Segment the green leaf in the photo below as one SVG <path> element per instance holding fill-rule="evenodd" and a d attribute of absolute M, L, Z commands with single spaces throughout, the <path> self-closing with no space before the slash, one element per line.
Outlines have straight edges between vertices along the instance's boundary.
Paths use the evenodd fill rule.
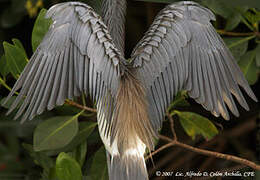
<path fill-rule="evenodd" d="M 55 107 L 55 113 L 60 116 L 69 116 L 79 113 L 81 110 L 79 108 L 66 104 L 65 104 L 62 106 Z"/>
<path fill-rule="evenodd" d="M 259 68 L 257 68 L 255 60 L 256 58 L 256 49 L 254 50 L 248 51 L 247 53 L 242 56 L 240 61 L 238 63 L 248 82 L 251 85 L 255 84 L 258 78 Z"/>
<path fill-rule="evenodd" d="M 84 142 L 76 147 L 70 154 L 73 158 L 77 160 L 77 161 L 80 165 L 82 167 L 85 161 L 87 150 L 87 141 Z"/>
<path fill-rule="evenodd" d="M 81 122 L 80 125 L 79 132 L 71 142 L 68 146 L 73 147 L 74 147 L 80 144 L 87 139 L 90 134 L 91 134 L 97 125 L 97 123 L 95 122 Z"/>
<path fill-rule="evenodd" d="M 27 59 L 24 55 L 25 52 L 21 49 L 14 45 L 10 44 L 6 42 L 3 43 L 4 48 L 6 61 L 8 66 L 8 68 L 12 74 L 15 78 L 18 78 L 27 63 Z"/>
<path fill-rule="evenodd" d="M 239 61 L 240 57 L 246 53 L 248 46 L 248 38 L 233 37 L 231 38 L 224 38 L 224 40 L 226 44 L 230 49 L 230 50 L 237 61 Z"/>
<path fill-rule="evenodd" d="M 92 180 L 108 180 L 108 172 L 106 158 L 106 152 L 104 147 L 103 146 L 95 153 L 92 164 L 91 169 L 90 171 Z"/>
<path fill-rule="evenodd" d="M 3 77 L 5 77 L 10 71 L 9 70 L 5 56 L 3 55 L 0 59 L 0 72 Z"/>
<path fill-rule="evenodd" d="M 60 149 L 58 149 L 54 151 L 49 152 L 50 155 L 55 155 L 61 152 L 67 152 L 72 151 L 79 145 L 84 142 L 93 131 L 95 128 L 97 124 L 98 123 L 92 122 L 80 122 L 79 125 L 79 130 L 77 134 L 69 144 L 68 144 L 64 147 Z"/>
<path fill-rule="evenodd" d="M 256 49 L 256 63 L 257 67 L 260 67 L 260 45 L 259 43 Z"/>
<path fill-rule="evenodd" d="M 237 27 L 241 21 L 241 17 L 240 17 L 241 15 L 237 13 L 233 13 L 227 20 L 227 22 L 225 28 L 226 31 L 231 31 Z"/>
<path fill-rule="evenodd" d="M 245 13 L 248 9 L 248 7 L 237 7 L 235 8 L 234 9 L 234 10 L 227 19 L 227 22 L 225 28 L 226 31 L 231 31 L 238 26 L 242 19 L 241 14 L 241 13 Z"/>
<path fill-rule="evenodd" d="M 46 9 L 42 9 L 39 14 L 34 25 L 32 33 L 32 44 L 33 52 L 35 51 L 42 40 L 44 36 L 49 29 L 50 25 L 52 22 L 52 20 L 51 19 L 47 19 L 46 20 L 45 15 L 47 11 Z"/>
<path fill-rule="evenodd" d="M 178 93 L 177 92 L 176 98 L 175 96 L 174 100 L 170 105 L 168 109 L 169 112 L 170 110 L 179 106 L 180 107 L 185 107 L 191 105 L 188 103 L 189 102 L 185 100 L 187 96 L 186 91 L 182 91 Z"/>
<path fill-rule="evenodd" d="M 71 141 L 76 135 L 78 131 L 78 118 L 79 114 L 78 114 L 74 116 L 64 116 L 54 117 L 47 120 L 37 126 L 34 133 L 34 150 L 37 151 L 48 150 L 52 150 L 64 147 L 65 146 L 71 142 Z"/>
<path fill-rule="evenodd" d="M 16 39 L 12 39 L 13 44 L 18 48 L 20 48 L 24 54 L 24 57 L 26 60 L 27 58 L 28 60 L 27 55 L 22 43 L 21 44 L 20 40 Z"/>
<path fill-rule="evenodd" d="M 258 23 L 260 20 L 260 11 L 255 12 L 257 13 L 250 12 L 252 11 L 248 11 L 244 13 L 244 15 L 248 21 L 252 24 Z"/>
<path fill-rule="evenodd" d="M 74 159 L 67 154 L 63 152 L 62 153 L 61 152 L 57 158 L 56 163 L 56 171 L 57 177 L 61 180 L 82 180 L 82 174 L 80 166 L 75 159 Z"/>
<path fill-rule="evenodd" d="M 180 119 L 180 122 L 186 133 L 194 140 L 196 136 L 197 135 L 201 134 L 205 139 L 209 140 L 213 138 L 217 133 L 218 135 L 218 131 L 214 124 L 211 121 L 204 117 L 198 114 L 191 112 L 177 112 L 178 115 Z"/>

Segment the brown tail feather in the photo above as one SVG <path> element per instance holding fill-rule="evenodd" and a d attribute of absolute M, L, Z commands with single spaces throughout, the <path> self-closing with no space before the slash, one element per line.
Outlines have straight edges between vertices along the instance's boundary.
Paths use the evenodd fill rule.
<path fill-rule="evenodd" d="M 115 127 L 112 131 L 112 139 L 117 139 L 117 144 L 119 153 L 125 152 L 128 148 L 137 148 L 137 142 L 138 136 L 141 140 L 150 150 L 153 149 L 153 138 L 157 136 L 157 134 L 152 127 L 149 118 L 147 108 L 146 96 L 144 87 L 140 83 L 139 81 L 134 78 L 131 74 L 127 73 L 122 77 L 117 97 L 116 101 L 117 101 L 115 117 L 112 127 Z"/>

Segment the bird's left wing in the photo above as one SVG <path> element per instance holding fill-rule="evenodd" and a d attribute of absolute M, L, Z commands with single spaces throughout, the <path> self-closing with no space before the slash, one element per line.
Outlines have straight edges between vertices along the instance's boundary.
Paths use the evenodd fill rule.
<path fill-rule="evenodd" d="M 173 99 L 177 92 L 183 89 L 188 91 L 189 96 L 193 98 L 205 108 L 210 111 L 216 116 L 222 115 L 225 119 L 229 119 L 229 115 L 226 106 L 227 105 L 234 115 L 239 115 L 237 108 L 232 96 L 232 93 L 241 105 L 248 110 L 248 106 L 239 88 L 240 85 L 252 99 L 257 100 L 230 52 L 211 24 L 209 20 L 215 20 L 215 16 L 207 9 L 194 2 L 189 1 L 185 1 L 169 5 L 160 12 L 144 37 L 138 44 L 132 54 L 132 65 L 135 69 L 138 78 L 144 85 L 147 91 L 147 95 L 149 106 L 151 123 L 156 130 L 161 126 L 163 116 L 169 104 Z"/>
<path fill-rule="evenodd" d="M 21 89 L 19 94 L 10 107 L 9 112 L 14 110 L 18 106 L 19 102 L 23 102 L 16 115 L 16 119 L 24 113 L 22 121 L 28 119 L 32 119 L 35 115 L 40 114 L 46 109 L 50 110 L 57 105 L 62 105 L 67 97 L 70 99 L 83 93 L 91 95 L 93 100 L 102 101 L 99 105 L 99 110 L 103 107 L 111 107 L 112 99 L 116 94 L 119 82 L 119 78 L 122 71 L 120 64 L 123 58 L 120 53 L 115 47 L 109 34 L 106 26 L 102 21 L 100 16 L 95 13 L 93 9 L 85 4 L 77 2 L 68 2 L 55 5 L 48 10 L 46 16 L 52 18 L 53 22 L 49 30 L 17 81 L 8 97 L 7 96 L 6 103 L 17 90 Z M 108 108 L 107 113 L 112 114 L 112 110 Z M 105 127 L 110 123 L 106 122 Z M 107 122 L 109 119 L 107 114 Z"/>

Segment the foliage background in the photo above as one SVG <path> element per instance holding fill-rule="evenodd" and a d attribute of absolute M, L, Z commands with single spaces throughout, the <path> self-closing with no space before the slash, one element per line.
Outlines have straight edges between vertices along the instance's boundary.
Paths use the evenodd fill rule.
<path fill-rule="evenodd" d="M 67 104 L 48 112 L 46 112 L 30 121 L 20 125 L 19 120 L 13 122 L 14 112 L 9 116 L 4 116 L 9 106 L 0 107 L 0 180 L 16 180 L 20 179 L 33 180 L 42 179 L 46 180 L 89 179 L 107 179 L 105 152 L 97 130 L 95 113 L 82 111 L 75 107 Z M 247 97 L 250 108 L 248 113 L 239 106 L 240 117 L 236 118 L 232 116 L 230 121 L 225 121 L 220 118 L 216 118 L 206 111 L 192 100 L 186 97 L 184 92 L 178 96 L 169 109 L 175 120 L 175 128 L 177 135 L 182 142 L 195 146 L 242 157 L 259 163 L 260 157 L 260 132 L 259 105 Z M 64 2 L 60 0 L 0 0 L 0 102 L 9 92 L 8 88 L 12 86 L 35 49 L 47 28 L 49 21 L 42 18 L 44 10 L 36 22 L 36 19 L 41 8 L 48 8 L 55 3 Z M 213 0 L 200 0 L 199 2 L 208 7 L 217 15 L 217 21 L 212 23 L 222 36 L 236 58 L 242 70 L 259 100 L 259 93 L 260 41 L 259 27 L 260 15 L 260 4 L 258 0 L 237 1 Z M 146 161 L 151 179 L 165 179 L 161 177 L 156 177 L 155 170 L 168 171 L 180 171 L 184 172 L 191 171 L 220 171 L 236 169 L 243 171 L 252 170 L 243 166 L 238 166 L 232 162 L 199 155 L 182 149 L 178 147 L 171 147 L 153 156 L 154 166 L 151 160 Z M 128 0 L 126 31 L 126 56 L 129 57 L 132 49 L 150 25 L 158 12 L 164 7 L 165 3 L 174 2 L 174 0 L 144 0 L 140 1 Z M 95 8 L 100 13 L 101 0 L 81 0 Z M 169 122 L 166 117 L 161 134 L 171 137 Z M 94 106 L 90 99 L 82 97 L 74 100 L 79 103 L 90 107 Z M 156 149 L 160 147 L 165 143 L 159 139 Z M 257 171 L 256 176 L 260 177 Z"/>

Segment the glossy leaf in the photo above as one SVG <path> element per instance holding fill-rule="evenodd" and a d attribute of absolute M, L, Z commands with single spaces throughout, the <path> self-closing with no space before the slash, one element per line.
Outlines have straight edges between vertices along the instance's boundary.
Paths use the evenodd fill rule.
<path fill-rule="evenodd" d="M 4 48 L 6 61 L 8 66 L 8 68 L 12 74 L 15 78 L 18 78 L 27 63 L 27 58 L 25 57 L 25 53 L 22 49 L 17 47 L 17 46 L 10 44 L 6 42 L 3 43 Z"/>
<path fill-rule="evenodd" d="M 52 150 L 64 147 L 65 146 L 71 142 L 71 141 L 76 135 L 78 131 L 78 115 L 74 116 L 60 116 L 51 118 L 38 125 L 34 132 L 34 150 L 37 151 L 48 150 Z"/>
<path fill-rule="evenodd" d="M 28 59 L 27 56 L 26 52 L 23 45 L 20 41 L 21 40 L 16 39 L 12 39 L 13 44 L 18 48 L 20 48 L 22 51 L 25 59 Z"/>
<path fill-rule="evenodd" d="M 3 55 L 0 59 L 0 73 L 4 78 L 10 71 L 9 70 L 5 56 Z"/>
<path fill-rule="evenodd" d="M 77 134 L 71 141 L 71 142 L 64 147 L 60 149 L 58 149 L 54 151 L 49 152 L 50 155 L 55 155 L 61 152 L 66 152 L 73 151 L 76 147 L 84 142 L 93 131 L 95 128 L 97 124 L 98 123 L 90 122 L 80 122 L 79 125 L 79 129 Z"/>
<path fill-rule="evenodd" d="M 208 119 L 198 114 L 191 112 L 179 112 L 177 113 L 180 119 L 180 122 L 186 133 L 194 140 L 197 134 L 198 135 L 202 135 L 205 139 L 209 140 L 213 138 L 217 133 L 218 135 L 218 131 L 214 124 Z"/>
<path fill-rule="evenodd" d="M 47 19 L 46 20 L 45 15 L 47 11 L 46 9 L 42 9 L 39 14 L 35 22 L 34 27 L 32 33 L 32 45 L 33 51 L 35 51 L 42 40 L 44 36 L 48 30 L 51 23 L 51 19 Z"/>
<path fill-rule="evenodd" d="M 252 85 L 256 82 L 258 78 L 259 68 L 257 68 L 255 58 L 256 60 L 256 50 L 250 50 L 252 51 L 248 51 L 245 55 L 242 56 L 240 61 L 238 63 L 247 80 L 250 85 Z"/>
<path fill-rule="evenodd" d="M 108 180 L 108 172 L 106 158 L 106 152 L 104 147 L 103 146 L 95 153 L 92 164 L 91 169 L 90 171 L 92 180 Z"/>
<path fill-rule="evenodd" d="M 77 162 L 77 161 L 67 154 L 63 152 L 62 153 L 61 152 L 57 158 L 56 163 L 56 172 L 58 179 L 63 180 L 82 180 L 82 174 L 80 166 Z"/>

